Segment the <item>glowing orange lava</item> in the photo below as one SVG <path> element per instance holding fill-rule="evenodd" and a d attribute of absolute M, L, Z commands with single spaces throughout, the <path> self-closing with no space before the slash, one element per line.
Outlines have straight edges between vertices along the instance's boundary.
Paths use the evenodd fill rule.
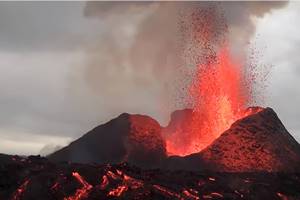
<path fill-rule="evenodd" d="M 109 190 L 108 196 L 113 196 L 117 197 L 122 195 L 124 192 L 128 190 L 128 187 L 124 185 L 121 185 L 116 188 L 110 191 Z"/>
<path fill-rule="evenodd" d="M 12 200 L 17 200 L 21 199 L 23 193 L 26 189 L 29 183 L 29 180 L 25 180 L 23 184 L 17 189 L 12 198 Z"/>
<path fill-rule="evenodd" d="M 63 198 L 65 199 L 63 200 L 75 200 L 86 199 L 90 190 L 91 190 L 93 186 L 86 182 L 82 176 L 77 172 L 74 172 L 72 173 L 73 177 L 74 177 L 81 183 L 82 187 L 76 190 L 76 193 L 72 196 Z"/>
<path fill-rule="evenodd" d="M 185 129 L 185 138 L 178 140 L 180 134 L 182 135 L 181 130 L 177 133 L 173 134 L 173 137 L 167 139 L 166 145 L 168 153 L 170 154 L 183 156 L 198 152 L 210 144 L 227 129 L 228 129 L 233 122 L 250 114 L 254 114 L 254 110 L 246 110 L 249 98 L 249 93 L 248 89 L 245 85 L 247 82 L 243 73 L 241 65 L 233 59 L 227 47 L 223 47 L 217 52 L 215 57 L 209 58 L 205 65 L 198 65 L 195 76 L 189 88 L 189 95 L 193 102 L 193 115 L 187 131 Z"/>

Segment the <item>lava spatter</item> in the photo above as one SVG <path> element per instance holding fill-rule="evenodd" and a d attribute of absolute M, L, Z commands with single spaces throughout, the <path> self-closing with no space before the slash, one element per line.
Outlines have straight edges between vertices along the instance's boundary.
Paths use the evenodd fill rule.
<path fill-rule="evenodd" d="M 176 140 L 176 137 L 180 139 L 180 132 L 167 140 L 167 151 L 172 154 L 179 155 L 186 155 L 200 151 L 208 145 L 228 128 L 229 128 L 232 123 L 241 118 L 253 113 L 253 111 L 246 109 L 249 99 L 247 88 L 244 84 L 245 84 L 242 68 L 239 63 L 235 62 L 231 56 L 228 48 L 226 47 L 220 49 L 215 58 L 209 62 L 198 66 L 193 80 L 189 88 L 189 95 L 193 102 L 193 114 L 187 130 L 188 134 L 184 140 Z"/>
<path fill-rule="evenodd" d="M 192 72 L 186 74 L 189 80 L 185 87 L 186 87 L 185 99 L 192 109 L 192 116 L 184 130 L 180 129 L 174 130 L 166 133 L 166 147 L 168 155 L 175 155 L 184 156 L 199 152 L 209 145 L 225 131 L 229 128 L 231 124 L 237 120 L 257 112 L 257 110 L 247 110 L 247 107 L 252 106 L 255 97 L 254 82 L 259 79 L 255 78 L 260 74 L 253 73 L 255 66 L 251 65 L 252 71 L 246 70 L 247 66 L 247 60 L 238 59 L 232 52 L 228 37 L 228 28 L 226 20 L 222 12 L 213 6 L 208 8 L 195 11 L 187 18 L 186 26 L 188 30 L 185 30 L 185 37 L 189 37 L 185 57 L 189 60 L 186 65 L 193 66 Z"/>

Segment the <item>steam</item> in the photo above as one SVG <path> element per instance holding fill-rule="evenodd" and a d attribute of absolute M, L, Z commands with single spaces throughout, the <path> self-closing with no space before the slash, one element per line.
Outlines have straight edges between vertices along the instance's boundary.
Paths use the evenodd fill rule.
<path fill-rule="evenodd" d="M 42 156 L 46 156 L 51 154 L 52 153 L 57 151 L 62 148 L 62 146 L 53 144 L 49 143 L 51 144 L 46 144 L 39 152 L 40 155 Z"/>
<path fill-rule="evenodd" d="M 86 17 L 96 21 L 100 28 L 93 40 L 88 42 L 85 47 L 86 56 L 83 70 L 86 82 L 90 89 L 90 92 L 98 96 L 100 102 L 109 110 L 115 112 L 123 111 L 148 114 L 161 121 L 166 122 L 170 112 L 180 107 L 185 107 L 181 101 L 182 95 L 180 88 L 184 87 L 183 83 L 189 78 L 182 72 L 182 68 L 189 67 L 183 53 L 188 47 L 185 42 L 185 36 L 182 32 L 181 22 L 187 23 L 185 15 L 198 9 L 212 8 L 224 14 L 228 27 L 229 42 L 234 55 L 242 59 L 246 56 L 247 46 L 255 30 L 255 21 L 275 9 L 282 8 L 288 2 L 87 2 L 84 12 Z"/>

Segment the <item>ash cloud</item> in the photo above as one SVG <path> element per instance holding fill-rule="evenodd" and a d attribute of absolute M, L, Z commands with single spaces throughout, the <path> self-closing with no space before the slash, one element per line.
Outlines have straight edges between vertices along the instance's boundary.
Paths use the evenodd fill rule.
<path fill-rule="evenodd" d="M 84 67 L 85 78 L 90 89 L 94 92 L 110 98 L 103 101 L 118 101 L 126 96 L 130 96 L 138 99 L 140 105 L 133 109 L 125 103 L 132 104 L 133 98 L 126 98 L 123 102 L 123 108 L 135 112 L 140 111 L 144 113 L 141 102 L 151 98 L 155 98 L 155 103 L 149 106 L 150 114 L 155 117 L 166 122 L 167 117 L 171 111 L 178 108 L 185 107 L 184 92 L 182 89 L 190 77 L 183 73 L 183 68 L 188 67 L 188 61 L 184 58 L 183 53 L 187 47 L 186 42 L 181 29 L 181 24 L 182 20 L 189 20 L 183 16 L 200 9 L 213 8 L 220 14 L 224 14 L 225 19 L 228 26 L 228 31 L 229 43 L 232 47 L 234 54 L 240 58 L 244 58 L 248 44 L 255 30 L 255 23 L 256 19 L 262 17 L 274 9 L 283 8 L 288 2 L 87 2 L 84 13 L 87 18 L 98 20 L 99 24 L 107 28 L 100 33 L 98 39 L 96 38 L 86 46 L 86 64 Z M 144 88 L 153 88 L 145 93 L 141 92 Z"/>
<path fill-rule="evenodd" d="M 64 145 L 92 128 L 109 120 L 123 112 L 146 114 L 166 124 L 169 120 L 170 112 L 174 110 L 174 99 L 180 102 L 180 97 L 177 93 L 181 85 L 182 67 L 186 68 L 181 54 L 185 43 L 181 41 L 180 21 L 184 12 L 210 4 L 217 5 L 224 10 L 230 30 L 229 35 L 236 43 L 238 53 L 247 47 L 238 44 L 246 44 L 255 30 L 256 19 L 266 15 L 262 20 L 269 19 L 264 29 L 271 30 L 262 39 L 273 46 L 269 60 L 276 65 L 286 61 L 283 69 L 291 68 L 298 71 L 296 59 L 291 60 L 291 51 L 297 52 L 297 43 L 293 41 L 299 35 L 297 31 L 299 3 L 291 2 L 288 9 L 282 9 L 282 13 L 275 16 L 266 14 L 285 6 L 286 2 L 161 2 L 23 2 L 0 2 L 0 24 L 1 28 L 0 41 L 1 58 L 0 67 L 1 75 L 0 122 L 1 152 L 35 154 L 48 143 Z M 282 114 L 287 126 L 292 121 L 291 129 L 299 129 L 295 119 L 298 117 L 297 100 L 282 99 L 297 89 L 298 76 L 293 72 L 281 70 L 275 78 L 278 84 L 274 86 L 278 91 L 274 97 L 274 104 L 270 104 L 278 113 Z M 281 79 L 283 74 L 293 74 L 292 78 Z M 285 25 L 283 29 L 281 23 Z"/>

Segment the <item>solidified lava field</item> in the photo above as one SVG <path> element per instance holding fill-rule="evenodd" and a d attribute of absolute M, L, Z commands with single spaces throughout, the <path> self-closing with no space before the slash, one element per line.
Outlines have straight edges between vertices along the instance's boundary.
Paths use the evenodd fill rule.
<path fill-rule="evenodd" d="M 26 158 L 15 156 L 1 155 L 0 174 L 0 199 L 28 200 L 43 199 L 61 199 L 68 200 L 91 199 L 197 199 L 283 199 L 300 199 L 300 173 L 268 173 L 264 172 L 248 173 L 234 173 L 208 172 L 170 171 L 157 169 L 147 170 L 143 170 L 125 163 L 113 165 L 74 164 L 66 163 L 55 164 L 42 157 L 37 156 L 33 156 Z"/>

